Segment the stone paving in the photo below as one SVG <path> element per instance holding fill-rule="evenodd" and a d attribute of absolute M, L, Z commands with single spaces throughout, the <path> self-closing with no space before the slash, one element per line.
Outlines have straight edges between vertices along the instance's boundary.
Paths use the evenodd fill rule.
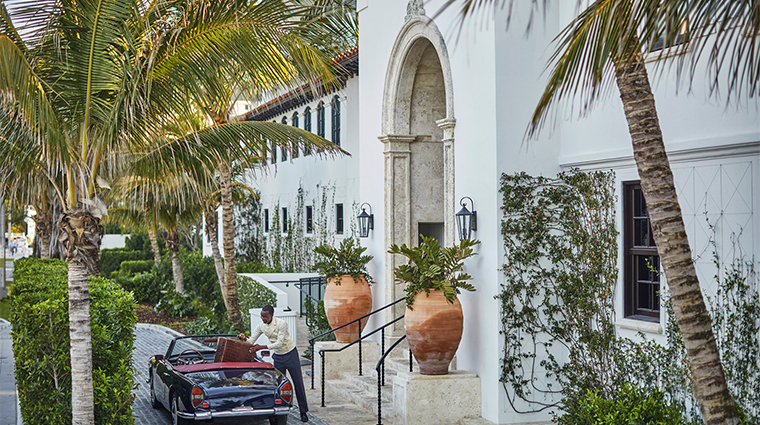
<path fill-rule="evenodd" d="M 14 362 L 12 350 L 11 329 L 10 323 L 0 318 L 0 413 L 0 425 L 16 425 L 16 420 L 18 415 L 17 408 L 17 401 L 15 383 L 15 379 Z"/>

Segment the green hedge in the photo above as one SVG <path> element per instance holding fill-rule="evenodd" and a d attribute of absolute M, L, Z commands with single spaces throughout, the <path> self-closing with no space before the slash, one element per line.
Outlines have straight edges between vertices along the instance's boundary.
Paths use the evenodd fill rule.
<path fill-rule="evenodd" d="M 99 259 L 100 263 L 100 276 L 106 277 L 110 277 L 111 273 L 120 269 L 122 262 L 126 261 L 151 260 L 153 257 L 151 251 L 139 251 L 127 250 L 123 248 L 117 248 L 113 249 L 105 249 L 101 250 Z"/>
<path fill-rule="evenodd" d="M 11 303 L 13 330 L 13 346 L 17 387 L 22 416 L 25 424 L 71 424 L 71 389 L 68 314 L 68 300 L 66 262 L 56 260 L 24 259 L 16 262 L 14 292 Z M 133 424 L 131 391 L 134 385 L 132 358 L 135 318 L 133 296 L 108 280 L 100 278 L 89 278 L 93 355 L 93 376 L 95 399 L 95 422 L 99 424 Z"/>
<path fill-rule="evenodd" d="M 128 260 L 122 262 L 120 266 L 120 271 L 133 275 L 144 272 L 148 272 L 152 269 L 155 264 L 154 260 Z"/>

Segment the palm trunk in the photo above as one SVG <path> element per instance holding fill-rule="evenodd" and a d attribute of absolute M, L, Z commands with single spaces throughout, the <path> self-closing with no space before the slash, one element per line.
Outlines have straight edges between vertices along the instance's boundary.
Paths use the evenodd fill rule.
<path fill-rule="evenodd" d="M 224 268 L 221 254 L 219 249 L 218 240 L 218 218 L 215 210 L 206 210 L 205 215 L 206 229 L 211 247 L 216 271 L 221 292 L 226 306 L 226 296 L 224 272 Z"/>
<path fill-rule="evenodd" d="M 169 232 L 166 239 L 167 249 L 169 250 L 172 263 L 173 280 L 175 284 L 175 291 L 178 293 L 184 293 L 183 270 L 180 260 L 177 254 L 179 250 L 180 243 L 179 236 L 175 233 Z"/>
<path fill-rule="evenodd" d="M 72 398 L 72 424 L 83 425 L 89 425 L 94 423 L 94 391 L 92 373 L 92 348 L 90 314 L 90 301 L 87 281 L 89 274 L 84 263 L 73 259 L 68 265 L 69 319 L 70 339 L 71 376 Z"/>
<path fill-rule="evenodd" d="M 152 252 L 154 257 L 154 262 L 157 267 L 161 261 L 161 256 L 156 233 L 152 231 L 149 231 L 148 234 L 151 245 Z"/>
<path fill-rule="evenodd" d="M 39 253 L 41 259 L 51 259 L 50 251 L 52 228 L 53 224 L 51 215 L 44 211 L 38 211 L 37 215 L 34 217 L 35 227 L 35 231 L 40 244 Z"/>
<path fill-rule="evenodd" d="M 634 157 L 636 162 L 658 251 L 670 291 L 676 319 L 682 334 L 689 361 L 697 399 L 706 425 L 728 424 L 733 425 L 739 423 L 737 407 L 728 389 L 709 315 L 701 292 L 692 257 L 679 204 L 677 199 L 673 177 L 666 153 L 651 88 L 642 55 L 638 54 L 631 62 L 615 62 L 617 83 L 621 96 L 633 144 Z"/>
<path fill-rule="evenodd" d="M 227 310 L 228 319 L 233 326 L 240 331 L 245 331 L 242 321 L 239 305 L 236 278 L 234 241 L 234 220 L 232 204 L 231 179 L 231 173 L 228 162 L 220 161 L 220 186 L 223 223 L 224 274 L 225 289 L 224 294 L 225 303 Z"/>
<path fill-rule="evenodd" d="M 82 209 L 63 213 L 58 221 L 57 226 L 60 231 L 59 238 L 68 266 L 69 318 L 72 397 L 72 425 L 89 425 L 94 423 L 94 391 L 92 373 L 92 348 L 90 314 L 90 301 L 87 277 L 98 275 L 98 261 L 100 244 L 103 234 L 103 229 L 100 225 L 100 220 Z"/>

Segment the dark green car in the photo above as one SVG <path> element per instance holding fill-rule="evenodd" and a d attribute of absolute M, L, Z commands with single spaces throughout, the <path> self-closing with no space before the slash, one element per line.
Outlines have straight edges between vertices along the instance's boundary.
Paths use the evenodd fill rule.
<path fill-rule="evenodd" d="M 255 362 L 214 362 L 218 338 L 235 339 L 235 335 L 194 335 L 174 338 L 164 355 L 154 355 L 149 362 L 149 377 L 147 381 L 150 386 L 152 404 L 154 408 L 164 407 L 171 412 L 173 423 L 178 424 L 200 421 L 214 423 L 268 418 L 271 425 L 284 425 L 292 408 L 293 389 L 290 381 L 271 365 L 257 356 Z"/>

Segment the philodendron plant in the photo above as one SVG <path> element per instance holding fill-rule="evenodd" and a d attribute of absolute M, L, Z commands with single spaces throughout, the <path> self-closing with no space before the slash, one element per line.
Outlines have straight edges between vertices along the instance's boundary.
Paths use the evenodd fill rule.
<path fill-rule="evenodd" d="M 337 248 L 327 244 L 324 244 L 314 249 L 319 259 L 314 265 L 314 269 L 321 274 L 325 275 L 327 279 L 336 278 L 335 284 L 340 286 L 340 277 L 346 275 L 351 275 L 357 282 L 363 275 L 369 285 L 373 282 L 372 278 L 367 271 L 366 266 L 374 257 L 370 255 L 362 255 L 367 248 L 360 245 L 358 240 L 354 238 L 345 238 Z"/>
<path fill-rule="evenodd" d="M 441 248 L 437 240 L 430 237 L 421 236 L 422 242 L 416 247 L 409 247 L 405 244 L 400 247 L 394 244 L 388 252 L 405 256 L 409 259 L 408 263 L 396 267 L 395 276 L 397 281 L 409 283 L 405 289 L 407 307 L 412 310 L 415 296 L 423 291 L 429 294 L 430 290 L 441 290 L 449 303 L 453 303 L 461 290 L 475 291 L 475 287 L 466 281 L 472 279 L 469 274 L 462 272 L 464 259 L 477 254 L 471 248 L 481 242 L 477 240 L 464 239 L 457 245 Z"/>

